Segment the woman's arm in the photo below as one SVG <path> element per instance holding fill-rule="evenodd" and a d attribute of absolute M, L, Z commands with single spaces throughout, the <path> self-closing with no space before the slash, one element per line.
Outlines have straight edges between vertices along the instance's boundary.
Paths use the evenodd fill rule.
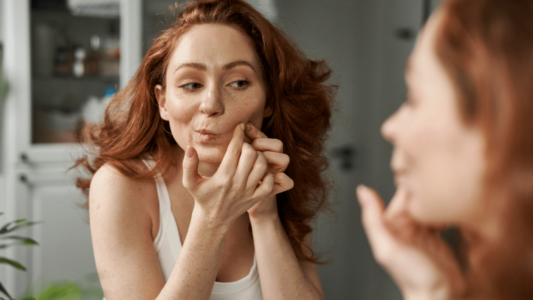
<path fill-rule="evenodd" d="M 317 299 L 324 299 L 324 297 L 317 268 L 315 264 L 299 261 L 294 252 L 277 213 L 276 207 L 276 214 L 259 216 L 250 216 L 254 241 L 256 255 L 263 296 L 265 300 L 274 299 L 289 299 L 293 300 L 302 299 L 308 300 Z M 306 246 L 312 247 L 311 239 L 309 235 L 304 242 Z M 273 199 L 266 199 L 261 201 L 267 201 L 275 205 L 276 200 L 274 195 Z"/>
<path fill-rule="evenodd" d="M 276 195 L 264 198 L 248 211 L 252 227 L 255 251 L 264 299 L 324 299 L 323 293 L 316 265 L 308 262 L 302 262 L 297 259 L 289 240 L 280 220 L 276 203 Z M 283 151 L 283 143 L 275 139 L 270 139 L 263 133 L 251 124 L 247 124 L 246 134 L 253 140 L 252 146 L 257 150 L 263 152 L 269 165 L 268 171 L 274 174 L 274 191 L 283 191 L 291 189 L 295 183 L 284 173 L 291 159 Z M 311 237 L 309 234 L 304 241 L 305 245 L 302 250 L 307 254 L 312 247 Z"/>
<path fill-rule="evenodd" d="M 96 263 L 101 283 L 107 300 L 122 299 L 208 299 L 217 274 L 224 240 L 227 230 L 224 226 L 212 227 L 197 210 L 193 214 L 187 237 L 169 280 L 165 283 L 151 234 L 152 221 L 147 204 L 149 198 L 157 194 L 155 188 L 146 182 L 128 178 L 106 165 L 99 170 L 92 180 L 90 198 L 90 222 Z"/>
<path fill-rule="evenodd" d="M 155 184 L 150 184 L 146 181 L 130 179 L 120 173 L 109 165 L 105 165 L 96 172 L 91 182 L 89 197 L 90 223 L 93 246 L 97 270 L 104 293 L 107 299 L 155 299 L 165 284 L 163 276 L 153 242 L 151 230 L 152 226 L 152 218 L 149 212 L 154 210 L 149 206 L 157 195 Z"/>

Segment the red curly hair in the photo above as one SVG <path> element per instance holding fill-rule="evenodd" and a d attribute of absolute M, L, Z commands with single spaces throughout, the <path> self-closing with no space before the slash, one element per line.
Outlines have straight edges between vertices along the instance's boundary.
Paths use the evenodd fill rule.
<path fill-rule="evenodd" d="M 475 233 L 462 229 L 467 245 L 467 270 L 468 288 L 466 299 L 533 299 L 533 105 L 533 0 L 446 0 L 443 5 L 444 16 L 437 35 L 435 49 L 438 58 L 457 89 L 459 112 L 466 125 L 480 127 L 487 142 L 487 168 L 483 201 L 496 212 L 493 217 L 501 227 L 496 241 L 487 241 Z"/>
<path fill-rule="evenodd" d="M 329 164 L 324 152 L 324 145 L 330 125 L 333 100 L 336 87 L 326 83 L 331 71 L 324 62 L 310 60 L 278 29 L 247 3 L 241 0 L 200 0 L 189 2 L 177 17 L 173 24 L 155 39 L 134 76 L 127 86 L 119 91 L 107 107 L 103 124 L 89 126 L 84 129 L 83 141 L 97 148 L 92 158 L 85 157 L 78 160 L 74 167 L 82 166 L 92 174 L 105 164 L 109 164 L 126 176 L 137 178 L 150 178 L 160 173 L 165 174 L 171 166 L 178 164 L 173 147 L 177 144 L 171 134 L 168 122 L 161 118 L 154 90 L 157 84 L 165 85 L 165 76 L 170 57 L 178 39 L 192 25 L 210 23 L 237 26 L 249 36 L 260 59 L 267 89 L 266 106 L 273 109 L 272 116 L 263 120 L 262 130 L 268 137 L 282 140 L 285 153 L 292 159 L 285 173 L 294 180 L 294 188 L 276 196 L 280 218 L 296 256 L 301 260 L 319 263 L 311 248 L 306 256 L 302 248 L 304 237 L 311 232 L 310 221 L 328 201 L 329 180 L 323 175 Z M 155 166 L 151 171 L 138 169 L 138 160 L 149 154 L 155 160 Z M 91 179 L 78 178 L 77 187 L 88 191 Z M 173 10 L 177 15 L 178 5 Z"/>

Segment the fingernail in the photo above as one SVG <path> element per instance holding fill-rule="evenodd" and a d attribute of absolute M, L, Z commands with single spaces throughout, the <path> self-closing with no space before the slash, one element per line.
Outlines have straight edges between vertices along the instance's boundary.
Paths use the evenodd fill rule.
<path fill-rule="evenodd" d="M 252 130 L 252 126 L 251 123 L 248 122 L 246 125 L 246 131 L 251 131 Z"/>
<path fill-rule="evenodd" d="M 241 123 L 240 126 L 243 131 L 245 130 L 245 127 L 244 123 Z"/>
<path fill-rule="evenodd" d="M 186 155 L 188 158 L 192 158 L 193 154 L 191 147 L 188 145 L 186 149 Z"/>
<path fill-rule="evenodd" d="M 356 191 L 358 202 L 362 205 L 366 202 L 366 198 L 367 198 L 369 192 L 367 187 L 365 185 L 361 184 L 357 186 Z"/>

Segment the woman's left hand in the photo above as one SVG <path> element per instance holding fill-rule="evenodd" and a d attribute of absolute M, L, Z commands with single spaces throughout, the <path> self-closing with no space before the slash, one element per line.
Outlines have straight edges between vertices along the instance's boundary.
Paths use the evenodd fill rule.
<path fill-rule="evenodd" d="M 268 138 L 266 135 L 250 123 L 247 123 L 245 133 L 252 141 L 252 147 L 257 151 L 262 151 L 267 161 L 268 165 L 267 172 L 274 174 L 274 181 L 275 185 L 271 194 L 261 200 L 251 208 L 248 211 L 250 218 L 257 218 L 277 216 L 276 194 L 292 189 L 294 183 L 292 179 L 284 173 L 290 161 L 289 156 L 283 153 L 283 144 L 280 140 Z"/>

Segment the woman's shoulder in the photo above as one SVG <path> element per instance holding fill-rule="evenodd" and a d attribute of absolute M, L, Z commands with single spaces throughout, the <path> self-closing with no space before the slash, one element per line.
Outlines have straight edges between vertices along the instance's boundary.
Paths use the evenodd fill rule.
<path fill-rule="evenodd" d="M 106 163 L 96 171 L 92 179 L 89 191 L 89 211 L 92 223 L 93 219 L 93 215 L 99 215 L 110 221 L 112 219 L 131 220 L 144 221 L 151 224 L 154 223 L 153 219 L 158 217 L 158 199 L 156 186 L 154 179 L 148 179 L 134 178 L 126 175 L 121 172 L 113 165 Z M 139 161 L 138 168 L 146 167 Z"/>
<path fill-rule="evenodd" d="M 155 187 L 155 183 L 153 179 L 137 178 L 131 176 L 127 176 L 110 163 L 107 163 L 100 167 L 93 176 L 90 189 L 92 191 L 95 189 L 107 189 L 114 192 L 112 194 L 123 194 L 125 193 L 131 195 L 145 196 L 150 195 L 152 191 L 156 191 Z M 140 161 L 135 162 L 135 167 L 141 172 L 148 171 L 146 166 Z"/>

